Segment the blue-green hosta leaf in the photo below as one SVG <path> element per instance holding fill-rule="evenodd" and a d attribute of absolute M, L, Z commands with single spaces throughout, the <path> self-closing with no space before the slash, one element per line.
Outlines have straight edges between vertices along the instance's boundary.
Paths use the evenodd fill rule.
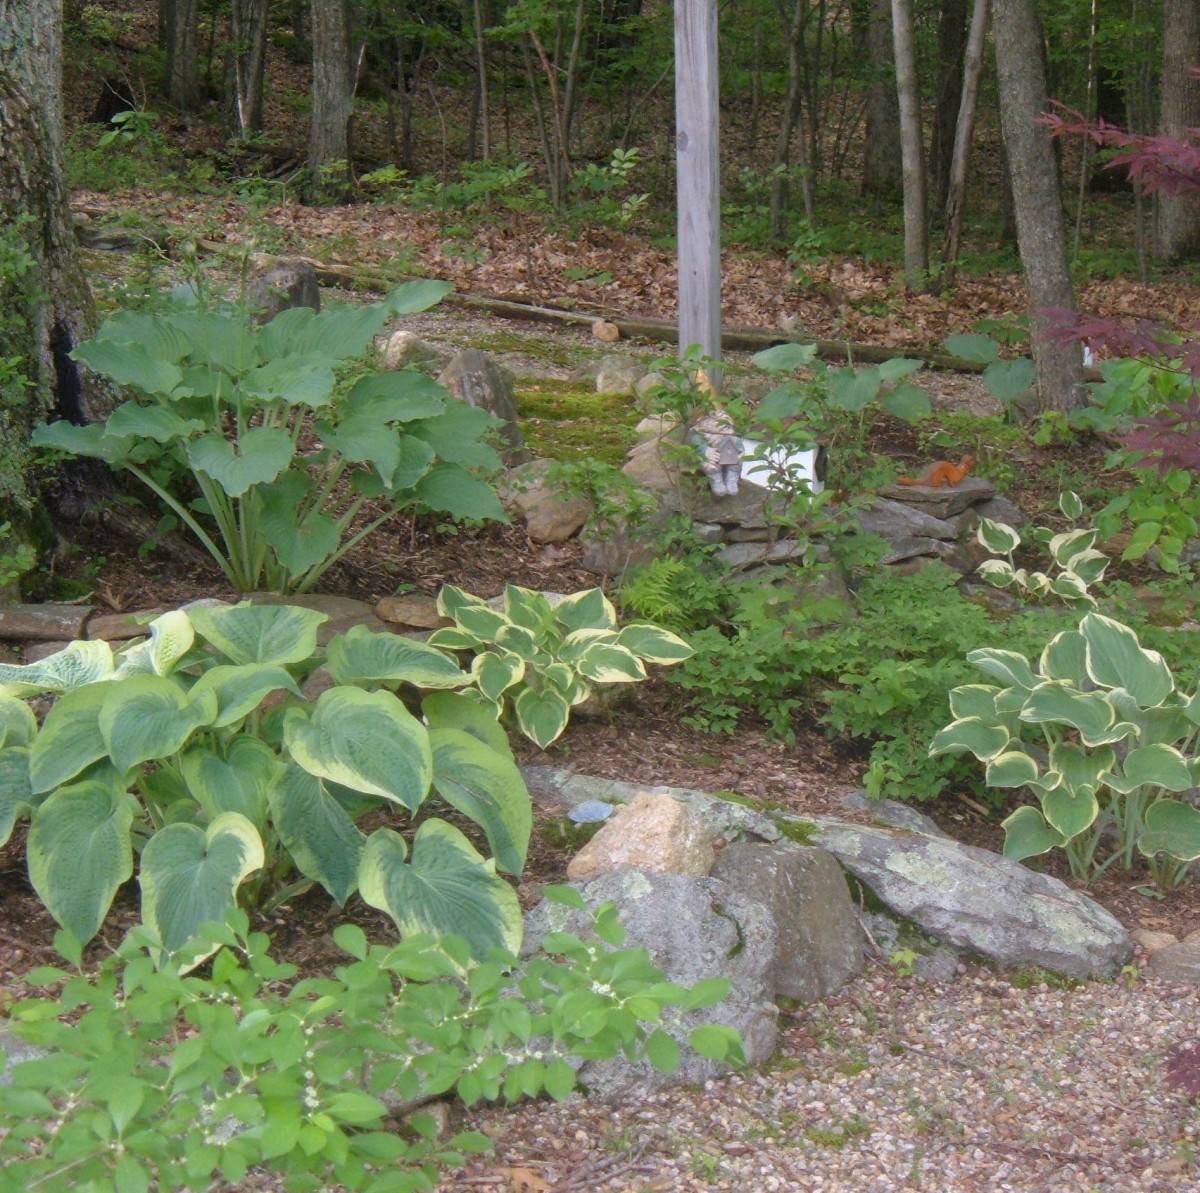
<path fill-rule="evenodd" d="M 260 663 L 283 666 L 303 662 L 316 652 L 318 627 L 329 619 L 327 614 L 295 606 L 242 604 L 228 607 L 195 607 L 188 612 L 198 633 L 236 664 Z"/>
<path fill-rule="evenodd" d="M 422 712 L 430 729 L 456 729 L 471 735 L 494 751 L 513 757 L 507 735 L 497 718 L 495 704 L 482 703 L 470 693 L 448 692 L 433 692 L 422 700 Z"/>
<path fill-rule="evenodd" d="M 391 830 L 379 829 L 367 839 L 360 866 L 359 887 L 364 901 L 391 916 L 402 936 L 426 933 L 463 937 L 476 957 L 484 958 L 496 947 L 514 955 L 519 948 L 522 932 L 521 910 L 514 889 L 495 873 L 493 861 L 483 859 L 460 831 L 436 818 L 424 822 L 415 834 L 410 862 L 403 837 Z"/>
<path fill-rule="evenodd" d="M 1039 664 L 1040 669 L 1047 679 L 1068 681 L 1076 688 L 1082 690 L 1089 686 L 1086 664 L 1086 645 L 1082 635 L 1076 629 L 1059 632 L 1044 648 Z"/>
<path fill-rule="evenodd" d="M 0 664 L 0 693 L 11 696 L 26 696 L 49 692 L 56 693 L 65 692 L 110 679 L 115 671 L 111 646 L 106 641 L 92 641 L 73 641 L 61 650 L 35 663 L 23 665 Z"/>
<path fill-rule="evenodd" d="M 944 347 L 951 354 L 976 363 L 986 365 L 998 359 L 1000 350 L 999 344 L 990 336 L 980 333 L 959 333 L 947 337 L 943 342 Z"/>
<path fill-rule="evenodd" d="M 122 773 L 143 762 L 170 756 L 178 752 L 197 729 L 212 724 L 218 712 L 217 696 L 210 690 L 187 694 L 174 679 L 149 675 L 135 675 L 116 684 L 106 685 L 108 693 L 100 710 L 99 725 L 107 751 L 115 767 Z"/>
<path fill-rule="evenodd" d="M 769 372 L 791 372 L 812 363 L 816 356 L 817 344 L 803 344 L 790 342 L 777 345 L 754 354 L 751 359 L 755 366 Z"/>
<path fill-rule="evenodd" d="M 1150 805 L 1145 812 L 1144 829 L 1138 842 L 1138 848 L 1143 855 L 1149 857 L 1164 853 L 1181 861 L 1190 861 L 1200 858 L 1200 810 L 1191 805 L 1177 800 L 1161 799 Z"/>
<path fill-rule="evenodd" d="M 1098 613 L 1090 613 L 1082 619 L 1079 629 L 1085 640 L 1088 673 L 1093 682 L 1105 687 L 1125 689 L 1141 708 L 1148 708 L 1162 704 L 1174 689 L 1174 681 L 1169 668 L 1159 652 L 1143 648 L 1132 629 Z"/>
<path fill-rule="evenodd" d="M 424 441 L 414 436 L 400 433 L 375 419 L 351 415 L 334 428 L 321 428 L 325 441 L 346 459 L 352 462 L 371 464 L 377 472 L 380 483 L 393 493 L 404 492 L 413 488 L 431 469 L 436 458 L 432 448 Z"/>
<path fill-rule="evenodd" d="M 1000 680 L 1002 684 L 1028 690 L 1033 688 L 1040 680 L 1035 675 L 1028 660 L 1024 655 L 1011 651 L 987 648 L 983 648 L 968 652 L 966 659 L 986 674 Z"/>
<path fill-rule="evenodd" d="M 469 468 L 479 468 L 491 471 L 497 470 L 503 465 L 500 457 L 485 437 L 487 433 L 500 425 L 500 420 L 486 410 L 449 396 L 441 413 L 431 418 L 413 422 L 409 427 L 411 433 L 426 441 L 433 449 L 441 461 Z"/>
<path fill-rule="evenodd" d="M 119 310 L 106 318 L 97 331 L 96 340 L 110 340 L 116 343 L 138 345 L 153 357 L 173 363 L 178 363 L 190 353 L 192 345 L 188 337 L 162 315 L 130 310 Z"/>
<path fill-rule="evenodd" d="M 616 609 L 599 587 L 581 591 L 567 596 L 555 606 L 555 617 L 567 632 L 587 629 L 614 630 L 617 626 Z"/>
<path fill-rule="evenodd" d="M 994 756 L 986 765 L 986 782 L 989 787 L 1004 788 L 1019 788 L 1036 782 L 1039 774 L 1037 764 L 1031 756 L 1020 750 L 1010 750 Z"/>
<path fill-rule="evenodd" d="M 503 595 L 503 613 L 514 624 L 538 634 L 552 626 L 554 621 L 554 612 L 549 600 L 540 592 L 509 583 L 505 587 Z"/>
<path fill-rule="evenodd" d="M 240 665 L 218 665 L 204 672 L 191 689 L 193 697 L 209 689 L 217 699 L 217 714 L 212 723 L 214 728 L 222 728 L 240 721 L 260 705 L 270 692 L 284 690 L 296 696 L 302 695 L 295 680 L 283 667 L 267 664 L 244 664 Z"/>
<path fill-rule="evenodd" d="M 265 361 L 310 352 L 311 325 L 317 313 L 308 307 L 296 307 L 282 311 L 269 322 L 255 328 L 258 342 L 258 354 Z M 323 353 L 326 362 L 331 365 L 336 364 L 336 358 L 327 353 Z"/>
<path fill-rule="evenodd" d="M 131 876 L 133 867 L 130 828 L 135 808 L 134 801 L 124 792 L 98 781 L 89 781 L 57 789 L 34 812 L 26 850 L 31 884 L 52 916 L 81 943 L 91 940 L 99 929 L 117 889 Z"/>
<path fill-rule="evenodd" d="M 375 337 L 380 334 L 389 317 L 388 309 L 382 303 L 365 306 L 340 304 L 326 307 L 307 323 L 305 343 L 309 351 L 324 353 L 338 360 L 348 360 L 362 356 L 370 347 Z"/>
<path fill-rule="evenodd" d="M 471 675 L 479 689 L 491 702 L 499 701 L 504 692 L 524 678 L 525 670 L 525 661 L 515 653 L 487 651 L 476 656 L 472 663 Z"/>
<path fill-rule="evenodd" d="M 318 511 L 310 512 L 298 525 L 293 521 L 294 509 L 285 513 L 277 507 L 271 508 L 264 506 L 260 524 L 278 561 L 290 576 L 296 577 L 332 556 L 340 546 L 341 532 L 336 522 Z"/>
<path fill-rule="evenodd" d="M 970 684 L 953 688 L 949 694 L 949 702 L 951 713 L 956 720 L 970 717 L 977 718 L 990 723 L 997 721 L 996 698 L 1001 689 L 992 685 Z"/>
<path fill-rule="evenodd" d="M 108 436 L 102 424 L 94 423 L 78 426 L 63 420 L 35 427 L 32 432 L 30 440 L 33 446 L 62 452 L 69 455 L 100 459 L 116 467 L 127 459 L 135 444 L 135 440 Z"/>
<path fill-rule="evenodd" d="M 159 443 L 167 443 L 177 439 L 185 439 L 195 432 L 203 429 L 204 424 L 194 419 L 184 419 L 168 407 L 143 405 L 133 400 L 120 405 L 105 422 L 105 434 L 115 438 L 149 439 Z"/>
<path fill-rule="evenodd" d="M 1193 726 L 1187 715 L 1186 702 L 1173 700 L 1158 707 L 1141 709 L 1134 700 L 1124 689 L 1114 688 L 1106 692 L 1106 696 L 1117 712 L 1119 719 L 1133 723 L 1137 729 L 1137 743 L 1142 746 L 1158 743 L 1174 744 L 1189 738 L 1193 731 Z"/>
<path fill-rule="evenodd" d="M 1041 798 L 1043 815 L 1048 823 L 1066 842 L 1091 827 L 1099 812 L 1099 805 L 1093 789 L 1084 787 L 1074 791 L 1063 784 L 1054 789 L 1044 792 Z"/>
<path fill-rule="evenodd" d="M 1107 774 L 1104 779 L 1111 788 L 1125 794 L 1143 787 L 1152 787 L 1174 792 L 1188 791 L 1196 785 L 1185 756 L 1177 749 L 1163 742 L 1132 748 L 1124 758 L 1122 766 L 1123 775 Z"/>
<path fill-rule="evenodd" d="M 74 690 L 61 696 L 46 716 L 42 729 L 33 743 L 30 755 L 31 786 L 34 793 L 43 793 L 57 788 L 106 755 L 108 751 L 99 724 L 100 712 L 108 693 L 109 684 L 95 684 Z"/>
<path fill-rule="evenodd" d="M 36 717 L 26 702 L 13 696 L 0 695 L 0 746 L 30 745 L 38 731 Z"/>
<path fill-rule="evenodd" d="M 1019 714 L 1021 721 L 1028 723 L 1062 724 L 1076 729 L 1085 745 L 1097 746 L 1122 740 L 1136 733 L 1136 726 L 1118 720 L 1113 705 L 1100 692 L 1080 692 L 1064 681 L 1048 681 L 1038 685 L 1029 694 Z"/>
<path fill-rule="evenodd" d="M 523 869 L 532 825 L 531 800 L 521 773 L 507 751 L 501 753 L 484 744 L 476 737 L 460 729 L 442 728 L 429 731 L 433 754 L 433 787 L 444 800 L 484 829 L 498 868 L 518 876 Z"/>
<path fill-rule="evenodd" d="M 1039 810 L 1030 806 L 1023 806 L 1012 813 L 1002 824 L 1005 831 L 1004 856 L 1016 861 L 1043 854 L 1056 847 L 1060 847 L 1066 842 L 1061 834 L 1050 825 Z"/>
<path fill-rule="evenodd" d="M 915 385 L 903 382 L 884 395 L 881 404 L 890 414 L 908 423 L 915 423 L 929 416 L 932 411 L 932 403 L 927 393 Z M 913 364 L 919 367 L 920 361 L 904 361 L 903 364 Z M 887 362 L 879 367 L 881 374 L 886 366 L 895 362 Z"/>
<path fill-rule="evenodd" d="M 241 497 L 254 486 L 274 481 L 289 464 L 294 454 L 294 446 L 290 435 L 279 427 L 255 427 L 241 434 L 237 448 L 221 434 L 213 432 L 189 442 L 187 450 L 189 464 L 194 469 L 204 473 L 218 483 L 229 497 Z"/>
<path fill-rule="evenodd" d="M 214 818 L 205 829 L 185 823 L 168 824 L 153 835 L 142 850 L 139 875 L 143 923 L 158 936 L 164 952 L 191 969 L 219 946 L 189 949 L 202 923 L 223 921 L 234 904 L 238 888 L 247 877 L 264 866 L 265 856 L 262 841 L 256 828 L 245 816 L 229 811 Z"/>
<path fill-rule="evenodd" d="M 997 555 L 1008 555 L 1019 547 L 1021 542 L 1020 535 L 1009 525 L 985 517 L 980 520 L 976 533 L 977 540 L 988 551 Z"/>
<path fill-rule="evenodd" d="M 882 384 L 882 379 L 877 369 L 873 368 L 856 369 L 851 366 L 830 370 L 828 375 L 829 383 L 829 402 L 837 409 L 849 412 L 859 412 L 876 399 Z"/>
<path fill-rule="evenodd" d="M 450 689 L 464 686 L 472 680 L 449 655 L 422 642 L 389 632 L 373 632 L 360 624 L 332 639 L 327 648 L 326 665 L 336 684 L 362 686 L 376 685 L 393 686 L 404 683 L 427 689 Z"/>
<path fill-rule="evenodd" d="M 694 653 L 693 648 L 680 637 L 658 626 L 644 623 L 630 623 L 621 629 L 616 640 L 617 645 L 629 650 L 646 661 L 663 665 L 670 665 L 690 658 Z"/>
<path fill-rule="evenodd" d="M 192 648 L 196 636 L 191 621 L 186 611 L 175 610 L 153 619 L 148 625 L 149 637 L 129 646 L 119 656 L 117 669 L 113 677 L 116 681 L 135 674 L 168 675 Z"/>
<path fill-rule="evenodd" d="M 1090 750 L 1068 742 L 1056 742 L 1050 748 L 1049 761 L 1051 770 L 1059 775 L 1061 784 L 1074 794 L 1084 791 L 1096 792 L 1103 783 L 1106 772 L 1110 771 L 1115 762 L 1115 753 L 1111 746 L 1105 745 Z"/>
<path fill-rule="evenodd" d="M 1019 358 L 1011 360 L 995 360 L 987 365 L 983 373 L 983 382 L 989 393 L 1003 403 L 1011 402 L 1028 392 L 1034 383 L 1035 377 L 1035 368 L 1031 358 Z"/>
<path fill-rule="evenodd" d="M 534 632 L 522 625 L 509 624 L 501 627 L 495 635 L 495 643 L 505 651 L 516 655 L 527 662 L 536 662 L 544 653 L 539 646 L 539 641 Z"/>
<path fill-rule="evenodd" d="M 446 389 L 431 378 L 416 370 L 401 370 L 369 374 L 358 380 L 348 393 L 346 403 L 349 416 L 353 418 L 363 417 L 377 424 L 398 422 L 403 423 L 435 417 L 444 412 L 448 398 Z"/>
<path fill-rule="evenodd" d="M 147 394 L 167 396 L 182 383 L 182 373 L 178 366 L 169 360 L 153 355 L 142 344 L 124 343 L 109 339 L 95 339 L 79 345 L 71 355 L 94 371 L 122 386 L 131 386 Z"/>
<path fill-rule="evenodd" d="M 457 620 L 458 612 L 466 608 L 488 608 L 487 601 L 453 585 L 447 584 L 440 589 L 437 599 L 437 608 L 441 616 Z"/>
<path fill-rule="evenodd" d="M 312 714 L 300 709 L 290 709 L 284 723 L 284 744 L 294 761 L 311 774 L 367 794 L 380 796 L 416 811 L 428 793 L 432 774 L 432 757 L 427 730 L 409 712 L 397 697 L 386 691 L 370 693 L 351 687 L 335 687 L 322 693 Z"/>
<path fill-rule="evenodd" d="M 18 817 L 32 810 L 35 800 L 31 787 L 30 774 L 29 749 L 24 746 L 9 746 L 0 750 L 0 847 L 8 841 Z"/>
<path fill-rule="evenodd" d="M 245 395 L 268 401 L 281 399 L 293 406 L 302 405 L 314 408 L 327 405 L 331 400 L 335 383 L 335 377 L 328 355 L 304 352 L 271 359 L 265 364 L 251 371 L 240 380 L 239 389 Z"/>
<path fill-rule="evenodd" d="M 438 464 L 424 474 L 413 488 L 413 500 L 432 511 L 444 513 L 457 520 L 508 522 L 508 518 L 493 488 L 455 463 Z"/>
<path fill-rule="evenodd" d="M 196 364 L 206 364 L 236 378 L 259 364 L 256 330 L 242 314 L 226 311 L 197 309 L 175 312 L 165 318 L 191 342 L 191 360 Z"/>
<path fill-rule="evenodd" d="M 432 632 L 426 640 L 427 645 L 444 650 L 453 651 L 471 650 L 485 644 L 481 639 L 456 627 L 443 627 Z"/>
<path fill-rule="evenodd" d="M 640 659 L 631 651 L 615 643 L 598 642 L 591 645 L 579 657 L 575 665 L 580 675 L 595 683 L 614 683 L 635 682 L 646 678 L 645 668 Z"/>
<path fill-rule="evenodd" d="M 567 699 L 555 689 L 549 687 L 539 691 L 526 687 L 517 696 L 513 705 L 520 731 L 541 748 L 546 749 L 562 734 L 568 722 L 570 705 Z"/>
<path fill-rule="evenodd" d="M 229 745 L 224 758 L 210 749 L 200 747 L 190 749 L 182 756 L 181 767 L 184 781 L 190 795 L 211 819 L 226 812 L 236 812 L 244 816 L 261 830 L 266 822 L 267 790 L 281 768 L 280 760 L 266 744 L 251 736 L 239 735 Z"/>
<path fill-rule="evenodd" d="M 273 825 L 297 868 L 306 877 L 318 882 L 341 907 L 355 890 L 364 838 L 340 803 L 327 792 L 321 780 L 293 764 L 279 770 L 267 793 Z"/>
<path fill-rule="evenodd" d="M 419 279 L 403 283 L 385 295 L 381 303 L 387 310 L 389 318 L 406 314 L 420 313 L 437 305 L 455 289 L 452 283 L 438 279 Z"/>
<path fill-rule="evenodd" d="M 495 641 L 498 634 L 511 623 L 505 614 L 486 605 L 463 604 L 452 613 L 458 628 L 484 641 Z"/>
<path fill-rule="evenodd" d="M 800 417 L 808 410 L 810 399 L 805 387 L 793 380 L 787 380 L 773 388 L 764 395 L 754 412 L 754 420 L 757 425 L 770 422 Z"/>
<path fill-rule="evenodd" d="M 937 732 L 931 742 L 929 748 L 929 755 L 972 753 L 979 761 L 987 762 L 999 755 L 1006 749 L 1010 740 L 1009 730 L 1000 725 L 990 724 L 976 717 L 967 717 L 954 721 Z"/>

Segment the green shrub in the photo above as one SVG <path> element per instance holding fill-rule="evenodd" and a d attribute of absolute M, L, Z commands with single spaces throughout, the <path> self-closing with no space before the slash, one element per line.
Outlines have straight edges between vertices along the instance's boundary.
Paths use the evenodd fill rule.
<path fill-rule="evenodd" d="M 441 282 L 413 282 L 400 287 L 374 306 L 288 309 L 264 326 L 254 326 L 244 311 L 193 308 L 158 314 L 121 312 L 106 321 L 96 338 L 80 346 L 74 354 L 89 367 L 140 395 L 117 408 L 104 424 L 77 426 L 62 421 L 36 429 L 34 443 L 71 454 L 96 457 L 137 477 L 195 535 L 239 592 L 268 587 L 281 592 L 307 592 L 335 561 L 390 519 L 406 509 L 434 511 L 458 519 L 504 519 L 495 493 L 474 472 L 500 468 L 499 456 L 484 438 L 496 420 L 485 411 L 448 398 L 443 388 L 416 370 L 366 374 L 346 389 L 336 371 L 366 352 L 391 315 L 428 309 L 450 289 Z"/>

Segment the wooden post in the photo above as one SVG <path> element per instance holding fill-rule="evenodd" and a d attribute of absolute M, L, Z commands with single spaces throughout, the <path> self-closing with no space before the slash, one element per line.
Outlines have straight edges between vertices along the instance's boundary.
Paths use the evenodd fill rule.
<path fill-rule="evenodd" d="M 720 358 L 719 125 L 717 34 L 717 0 L 674 0 L 677 194 L 678 319 L 678 343 L 680 355 L 691 345 L 698 344 L 708 358 Z"/>

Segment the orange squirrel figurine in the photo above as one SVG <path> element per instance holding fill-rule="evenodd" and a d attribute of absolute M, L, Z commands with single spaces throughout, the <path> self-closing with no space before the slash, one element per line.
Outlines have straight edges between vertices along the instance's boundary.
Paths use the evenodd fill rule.
<path fill-rule="evenodd" d="M 960 483 L 973 468 L 976 462 L 974 455 L 967 455 L 956 465 L 947 461 L 937 461 L 920 478 L 897 478 L 900 485 L 932 487 L 954 486 Z"/>

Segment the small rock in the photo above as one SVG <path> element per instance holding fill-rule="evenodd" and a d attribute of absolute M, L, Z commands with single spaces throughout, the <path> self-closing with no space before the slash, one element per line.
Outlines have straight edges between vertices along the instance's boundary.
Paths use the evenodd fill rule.
<path fill-rule="evenodd" d="M 1150 956 L 1149 967 L 1155 975 L 1168 981 L 1196 986 L 1200 985 L 1200 938 L 1193 940 L 1187 940 L 1159 949 Z"/>
<path fill-rule="evenodd" d="M 598 366 L 595 377 L 596 392 L 632 395 L 635 391 L 635 385 L 644 372 L 642 366 L 633 358 L 617 355 L 611 355 L 603 357 Z"/>
<path fill-rule="evenodd" d="M 976 505 L 973 510 L 979 517 L 983 517 L 1015 527 L 1022 526 L 1028 524 L 1029 519 L 1022 509 L 1009 499 L 1000 494 Z"/>
<path fill-rule="evenodd" d="M 805 558 L 811 549 L 811 544 L 790 539 L 783 539 L 770 544 L 763 542 L 735 542 L 716 551 L 713 556 L 714 560 L 728 567 L 737 568 L 754 564 L 773 563 Z"/>
<path fill-rule="evenodd" d="M 615 810 L 615 806 L 605 801 L 597 800 L 587 800 L 573 807 L 568 813 L 568 817 L 574 824 L 586 824 L 601 823 L 609 819 Z"/>
<path fill-rule="evenodd" d="M 678 421 L 671 414 L 664 413 L 645 416 L 636 424 L 634 430 L 639 439 L 652 438 L 657 440 L 662 438 L 677 427 Z M 658 376 L 655 374 L 648 374 L 647 377 Z M 641 378 L 643 382 L 646 378 Z"/>
<path fill-rule="evenodd" d="M 321 308 L 320 290 L 313 264 L 301 259 L 279 261 L 253 274 L 249 279 L 246 290 L 246 302 L 255 323 L 263 324 L 268 323 L 284 310 L 307 307 L 318 313 Z"/>
<path fill-rule="evenodd" d="M 383 354 L 383 366 L 389 370 L 399 370 L 407 368 L 413 368 L 435 373 L 445 368 L 449 360 L 448 355 L 422 339 L 413 332 L 399 329 L 388 338 Z"/>
<path fill-rule="evenodd" d="M 99 614 L 92 617 L 87 624 L 87 638 L 94 640 L 102 640 L 117 642 L 143 636 L 148 632 L 146 622 L 166 612 L 161 608 L 124 613 Z"/>
<path fill-rule="evenodd" d="M 755 527 L 731 526 L 726 531 L 724 537 L 728 542 L 766 542 L 770 536 L 770 530 L 766 527 Z"/>
<path fill-rule="evenodd" d="M 919 557 L 929 557 L 940 558 L 950 550 L 950 544 L 943 540 L 920 536 L 908 536 L 889 541 L 887 550 L 881 558 L 880 563 L 886 565 L 896 564 Z"/>
<path fill-rule="evenodd" d="M 895 800 L 869 797 L 862 789 L 843 794 L 838 801 L 846 809 L 869 814 L 874 821 L 887 826 L 944 838 L 948 836 L 933 819 L 909 805 Z"/>
<path fill-rule="evenodd" d="M 557 543 L 569 539 L 585 525 L 592 512 L 592 502 L 582 495 L 567 493 L 548 482 L 548 475 L 555 463 L 551 460 L 537 459 L 510 469 L 499 492 L 506 504 L 519 511 L 524 519 L 528 536 L 534 543 Z"/>
<path fill-rule="evenodd" d="M 402 595 L 383 597 L 375 606 L 375 614 L 384 621 L 391 624 L 421 629 L 433 629 L 452 624 L 450 620 L 442 617 L 437 608 L 437 600 L 431 596 L 420 593 L 408 593 Z"/>
<path fill-rule="evenodd" d="M 612 817 L 567 865 L 567 877 L 573 881 L 585 881 L 622 868 L 629 868 L 654 873 L 686 874 L 700 876 L 708 874 L 715 859 L 711 833 L 705 821 L 686 806 L 666 796 L 643 793 Z"/>
<path fill-rule="evenodd" d="M 985 560 L 992 558 L 991 553 L 974 538 L 969 538 L 951 545 L 948 550 L 941 552 L 941 559 L 949 567 L 963 575 L 973 575 Z"/>
<path fill-rule="evenodd" d="M 958 954 L 952 949 L 940 945 L 930 953 L 919 955 L 913 965 L 913 974 L 921 980 L 931 982 L 948 982 L 956 977 L 958 970 Z"/>
<path fill-rule="evenodd" d="M 591 335 L 595 340 L 605 343 L 615 343 L 622 337 L 618 325 L 606 320 L 598 319 L 591 324 Z"/>
<path fill-rule="evenodd" d="M 301 686 L 301 694 L 305 700 L 315 703 L 321 694 L 337 685 L 331 674 L 325 666 L 321 665 L 312 672 Z"/>
<path fill-rule="evenodd" d="M 628 454 L 621 471 L 637 485 L 653 493 L 670 494 L 677 490 L 680 480 L 679 465 L 671 456 L 671 449 L 666 446 L 670 441 L 655 436 L 638 443 Z"/>
<path fill-rule="evenodd" d="M 511 374 L 478 349 L 467 349 L 453 357 L 437 379 L 453 396 L 473 406 L 486 410 L 500 421 L 499 435 L 505 446 L 503 454 L 506 465 L 511 467 L 525 462 L 529 459 L 520 430 Z"/>
<path fill-rule="evenodd" d="M 1173 934 L 1168 932 L 1145 929 L 1134 929 L 1130 933 L 1133 940 L 1148 954 L 1152 955 L 1164 949 L 1179 943 L 1179 938 Z"/>
<path fill-rule="evenodd" d="M 985 478 L 971 475 L 966 477 L 956 486 L 943 486 L 939 487 L 890 485 L 882 487 L 878 492 L 881 497 L 916 507 L 936 518 L 945 520 L 970 507 L 992 499 L 996 494 L 995 485 Z"/>
<path fill-rule="evenodd" d="M 724 529 L 720 524 L 699 522 L 693 522 L 692 527 L 692 532 L 698 542 L 708 545 L 712 545 L 722 542 L 724 538 Z"/>
<path fill-rule="evenodd" d="M 636 395 L 640 397 L 646 397 L 654 391 L 666 384 L 666 378 L 660 373 L 655 370 L 639 378 L 634 387 Z M 665 415 L 661 418 L 670 418 Z"/>
<path fill-rule="evenodd" d="M 984 606 L 995 613 L 1006 615 L 1018 612 L 1022 607 L 1022 601 L 1011 592 L 996 586 L 983 579 L 971 579 L 965 576 L 958 586 L 960 591 L 966 599 Z"/>
<path fill-rule="evenodd" d="M 40 661 L 66 648 L 70 643 L 66 641 L 46 641 L 21 643 L 22 657 L 26 665 Z"/>

